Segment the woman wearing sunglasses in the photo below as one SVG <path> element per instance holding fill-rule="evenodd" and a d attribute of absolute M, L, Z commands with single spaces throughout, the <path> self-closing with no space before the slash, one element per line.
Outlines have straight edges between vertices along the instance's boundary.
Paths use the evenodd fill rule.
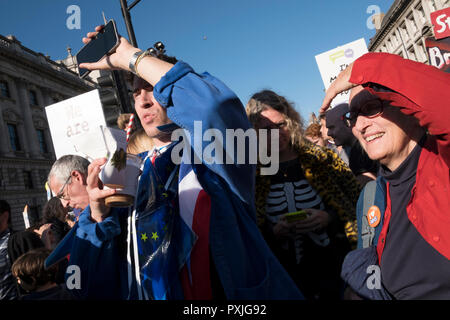
<path fill-rule="evenodd" d="M 358 275 L 357 269 L 346 273 L 349 284 L 360 295 L 366 298 L 423 299 L 450 299 L 450 200 L 450 75 L 430 66 L 401 58 L 395 55 L 383 53 L 369 53 L 358 59 L 339 75 L 327 91 L 321 110 L 325 111 L 334 97 L 340 92 L 351 89 L 350 111 L 346 116 L 347 123 L 371 159 L 380 161 L 381 167 L 380 174 L 386 183 L 386 208 L 380 208 L 380 233 L 372 247 L 351 253 L 346 257 L 354 263 L 357 258 L 375 261 L 380 270 L 381 286 L 375 289 L 382 290 L 383 294 L 377 295 L 360 283 L 352 281 L 366 281 L 367 277 Z M 372 250 L 375 259 L 368 254 Z M 351 265 L 344 263 L 344 269 Z"/>

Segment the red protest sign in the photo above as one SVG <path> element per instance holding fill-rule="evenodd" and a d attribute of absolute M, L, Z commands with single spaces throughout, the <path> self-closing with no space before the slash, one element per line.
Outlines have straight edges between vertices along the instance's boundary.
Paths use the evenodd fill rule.
<path fill-rule="evenodd" d="M 450 37 L 443 39 L 437 40 L 433 38 L 426 38 L 425 41 L 426 46 L 429 58 L 430 65 L 434 66 L 445 72 L 450 73 Z"/>
<path fill-rule="evenodd" d="M 437 39 L 441 39 L 450 36 L 450 7 L 434 12 L 433 11 L 430 15 L 431 21 L 434 27 L 434 32 L 436 40 Z"/>

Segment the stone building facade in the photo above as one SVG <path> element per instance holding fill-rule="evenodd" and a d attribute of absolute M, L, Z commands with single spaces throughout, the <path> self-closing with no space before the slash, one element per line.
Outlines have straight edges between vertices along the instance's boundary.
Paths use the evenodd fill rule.
<path fill-rule="evenodd" d="M 91 80 L 81 80 L 74 71 L 70 70 L 62 63 L 58 63 L 41 54 L 22 46 L 20 42 L 12 36 L 5 37 L 0 35 L 0 198 L 8 201 L 12 208 L 12 219 L 13 229 L 19 230 L 24 228 L 22 213 L 26 204 L 29 208 L 30 220 L 37 220 L 47 199 L 45 184 L 49 170 L 56 158 L 44 108 L 49 105 L 86 92 L 95 89 L 95 85 Z"/>
<path fill-rule="evenodd" d="M 428 58 L 425 45 L 425 38 L 434 36 L 430 17 L 430 13 L 450 6 L 450 0 L 395 0 L 383 19 L 374 37 L 370 40 L 369 47 L 369 51 L 376 52 L 386 52 L 396 54 L 408 59 L 428 64 Z"/>

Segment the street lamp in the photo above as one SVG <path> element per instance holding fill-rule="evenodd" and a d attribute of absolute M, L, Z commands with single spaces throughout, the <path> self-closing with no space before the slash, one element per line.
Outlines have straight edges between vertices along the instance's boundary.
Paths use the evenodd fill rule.
<path fill-rule="evenodd" d="M 121 7 L 123 16 L 127 30 L 128 35 L 131 43 L 134 47 L 138 47 L 131 20 L 130 11 L 136 4 L 140 2 L 140 0 L 136 0 L 129 6 L 128 7 L 127 0 L 120 0 Z"/>

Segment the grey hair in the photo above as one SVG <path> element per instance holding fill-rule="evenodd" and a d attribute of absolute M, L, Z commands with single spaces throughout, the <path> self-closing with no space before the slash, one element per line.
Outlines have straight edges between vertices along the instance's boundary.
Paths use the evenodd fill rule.
<path fill-rule="evenodd" d="M 77 171 L 81 173 L 85 177 L 87 177 L 88 171 L 88 167 L 90 163 L 87 159 L 77 155 L 64 155 L 54 162 L 50 171 L 48 175 L 48 182 L 50 182 L 50 178 L 53 177 L 61 184 L 64 184 L 73 171 Z"/>

